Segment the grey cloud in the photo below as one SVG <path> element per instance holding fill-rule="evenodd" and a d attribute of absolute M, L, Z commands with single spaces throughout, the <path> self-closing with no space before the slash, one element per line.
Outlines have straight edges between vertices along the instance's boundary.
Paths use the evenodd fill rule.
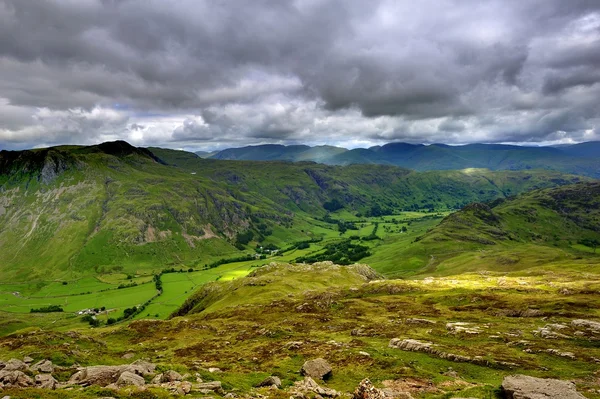
<path fill-rule="evenodd" d="M 410 142 L 539 141 L 589 137 L 600 117 L 597 105 L 600 61 L 600 2 L 592 0 L 489 0 L 424 0 L 417 3 L 386 0 L 312 0 L 280 1 L 272 0 L 215 2 L 183 0 L 174 3 L 139 0 L 56 0 L 40 1 L 0 0 L 0 140 L 29 146 L 42 142 L 94 141 L 113 136 L 160 144 L 184 143 L 253 142 L 345 142 L 405 140 Z M 106 117 L 114 111 L 123 118 L 102 122 L 94 119 L 93 111 Z M 53 115 L 40 120 L 40 109 Z"/>

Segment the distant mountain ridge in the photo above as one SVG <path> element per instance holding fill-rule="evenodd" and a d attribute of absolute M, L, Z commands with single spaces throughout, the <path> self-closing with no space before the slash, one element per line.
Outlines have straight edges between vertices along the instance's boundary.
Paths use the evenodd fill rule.
<path fill-rule="evenodd" d="M 600 178 L 600 142 L 587 142 L 574 145 L 535 147 L 495 144 L 472 144 L 460 146 L 452 146 L 441 144 L 428 145 L 403 143 L 393 143 L 367 148 L 348 149 L 331 146 L 320 146 L 292 145 L 288 146 L 272 144 L 226 149 L 207 156 L 204 152 L 199 156 L 222 160 L 269 161 L 275 160 L 295 162 L 310 161 L 332 165 L 367 164 L 383 164 L 399 166 L 419 171 L 438 170 L 450 170 L 472 168 L 487 168 L 491 170 L 512 170 L 545 169 Z"/>

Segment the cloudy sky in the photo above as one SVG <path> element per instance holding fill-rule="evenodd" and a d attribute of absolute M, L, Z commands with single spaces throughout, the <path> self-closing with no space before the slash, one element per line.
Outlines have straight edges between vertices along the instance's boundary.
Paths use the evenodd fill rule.
<path fill-rule="evenodd" d="M 15 149 L 68 143 L 87 144 L 123 138 L 136 145 L 194 149 L 211 149 L 262 143 L 328 144 L 355 147 L 394 141 L 459 144 L 474 142 L 502 142 L 540 144 L 600 140 L 600 0 L 294 0 L 170 0 L 0 0 L 0 148 Z"/>

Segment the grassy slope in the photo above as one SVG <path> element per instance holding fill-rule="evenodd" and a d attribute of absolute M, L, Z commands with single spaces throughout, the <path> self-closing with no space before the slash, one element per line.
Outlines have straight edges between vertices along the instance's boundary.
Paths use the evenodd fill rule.
<path fill-rule="evenodd" d="M 592 249 L 578 244 L 583 240 L 600 240 L 600 183 L 587 183 L 528 193 L 513 199 L 495 202 L 493 209 L 483 204 L 474 204 L 448 217 L 408 247 L 389 248 L 387 256 L 393 255 L 398 259 L 396 268 L 406 274 L 439 274 L 446 275 L 479 270 L 512 271 L 536 268 L 559 271 L 567 269 L 580 269 L 584 265 L 594 271 L 600 264 L 599 257 Z"/>

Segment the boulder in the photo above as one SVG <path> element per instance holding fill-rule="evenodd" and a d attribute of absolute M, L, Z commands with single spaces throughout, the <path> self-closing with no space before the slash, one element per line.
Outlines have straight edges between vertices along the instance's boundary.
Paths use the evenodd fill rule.
<path fill-rule="evenodd" d="M 173 370 L 168 370 L 162 374 L 161 381 L 159 382 L 168 382 L 181 381 L 183 376 L 179 373 Z"/>
<path fill-rule="evenodd" d="M 370 380 L 365 378 L 360 382 L 358 386 L 355 390 L 353 394 L 353 399 L 385 399 L 385 395 L 384 392 L 374 387 Z"/>
<path fill-rule="evenodd" d="M 193 387 L 199 391 L 210 391 L 214 392 L 219 393 L 223 392 L 222 385 L 223 384 L 219 381 L 214 381 L 210 382 L 206 382 L 197 384 Z"/>
<path fill-rule="evenodd" d="M 270 376 L 263 380 L 263 381 L 256 385 L 258 387 L 270 387 L 274 386 L 279 389 L 280 388 L 281 388 L 282 383 L 280 378 L 276 376 Z"/>
<path fill-rule="evenodd" d="M 128 371 L 124 371 L 119 377 L 116 383 L 116 386 L 119 387 L 132 386 L 141 387 L 145 386 L 145 381 L 143 377 L 134 373 Z"/>
<path fill-rule="evenodd" d="M 124 368 L 120 366 L 91 366 L 89 367 L 82 368 L 69 378 L 68 384 L 75 384 L 84 386 L 95 385 L 104 387 L 110 384 L 116 383 Z"/>
<path fill-rule="evenodd" d="M 326 360 L 320 358 L 310 360 L 304 363 L 301 370 L 302 375 L 310 377 L 323 380 L 330 377 L 332 374 L 332 369 Z"/>
<path fill-rule="evenodd" d="M 35 376 L 35 381 L 36 387 L 44 389 L 50 389 L 52 390 L 56 389 L 57 383 L 58 383 L 56 379 L 50 374 L 39 374 Z"/>
<path fill-rule="evenodd" d="M 128 371 L 138 375 L 145 376 L 153 374 L 156 368 L 155 364 L 140 359 L 135 361 L 129 365 L 122 366 L 124 371 Z"/>
<path fill-rule="evenodd" d="M 21 388 L 34 386 L 34 381 L 28 376 L 21 371 L 17 370 L 2 370 L 0 373 L 0 386 L 9 387 L 21 387 Z"/>
<path fill-rule="evenodd" d="M 507 399 L 584 399 L 585 397 L 576 391 L 576 387 L 572 382 L 553 379 L 545 379 L 521 375 L 512 375 L 504 378 L 502 386 Z"/>
<path fill-rule="evenodd" d="M 3 370 L 10 371 L 18 370 L 19 371 L 25 371 L 28 369 L 28 365 L 24 362 L 18 359 L 13 358 L 6 362 L 4 367 Z"/>
<path fill-rule="evenodd" d="M 31 365 L 30 370 L 37 372 L 46 373 L 53 373 L 54 371 L 54 367 L 53 363 L 49 360 L 44 359 L 38 362 L 32 366 Z"/>
<path fill-rule="evenodd" d="M 31 364 L 32 363 L 34 359 L 29 356 L 25 356 L 23 359 L 23 362 L 27 364 Z"/>

